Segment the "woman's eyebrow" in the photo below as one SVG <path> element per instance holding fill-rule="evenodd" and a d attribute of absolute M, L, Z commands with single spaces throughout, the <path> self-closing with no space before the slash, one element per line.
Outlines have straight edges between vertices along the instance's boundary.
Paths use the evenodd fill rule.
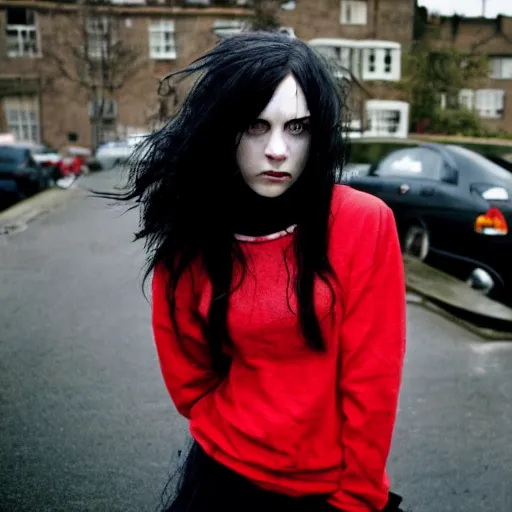
<path fill-rule="evenodd" d="M 311 117 L 312 116 L 303 116 L 305 117 L 298 118 L 294 118 L 286 122 L 289 122 L 287 123 L 294 122 L 302 122 L 309 121 Z"/>
<path fill-rule="evenodd" d="M 303 116 L 305 117 L 297 118 L 292 118 L 286 121 L 286 124 L 293 122 L 305 122 L 310 120 L 311 116 Z M 268 124 L 271 122 L 264 118 L 260 117 L 256 118 L 254 122 L 262 122 Z"/>

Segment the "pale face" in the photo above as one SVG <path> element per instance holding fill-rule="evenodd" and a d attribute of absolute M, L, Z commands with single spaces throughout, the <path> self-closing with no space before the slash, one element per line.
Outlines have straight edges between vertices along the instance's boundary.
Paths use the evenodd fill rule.
<path fill-rule="evenodd" d="M 266 197 L 278 197 L 291 187 L 298 179 L 304 170 L 308 159 L 311 137 L 309 126 L 310 113 L 303 92 L 293 76 L 289 75 L 280 83 L 270 101 L 265 108 L 242 135 L 237 149 L 236 156 L 238 167 L 245 182 L 257 194 Z"/>

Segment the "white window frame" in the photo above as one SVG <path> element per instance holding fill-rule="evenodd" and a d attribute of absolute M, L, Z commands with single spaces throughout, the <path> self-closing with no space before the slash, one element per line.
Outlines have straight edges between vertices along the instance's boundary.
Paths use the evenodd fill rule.
<path fill-rule="evenodd" d="M 9 32 L 16 32 L 17 48 L 16 50 L 7 50 L 7 56 L 10 58 L 14 58 L 27 57 L 36 58 L 41 56 L 39 34 L 37 28 L 37 14 L 29 9 L 25 8 L 26 11 L 31 13 L 34 19 L 33 24 L 7 24 L 7 9 L 6 12 L 6 18 L 5 35 L 7 43 L 7 47 L 9 48 L 9 38 L 10 40 Z M 26 47 L 31 38 L 30 34 L 33 34 L 33 38 L 34 48 Z"/>
<path fill-rule="evenodd" d="M 104 120 L 113 120 L 117 118 L 118 110 L 117 101 L 114 99 L 105 99 L 104 101 L 103 110 L 101 118 Z M 94 119 L 99 117 L 99 111 L 101 107 L 101 100 L 94 101 L 89 101 L 88 108 L 89 113 L 89 117 Z"/>
<path fill-rule="evenodd" d="M 486 119 L 499 119 L 503 117 L 505 105 L 505 91 L 498 89 L 478 89 L 475 93 L 475 109 L 480 117 Z"/>
<path fill-rule="evenodd" d="M 146 5 L 146 0 L 109 0 L 111 4 L 118 5 Z"/>
<path fill-rule="evenodd" d="M 370 128 L 364 132 L 364 136 L 369 137 L 386 137 L 407 138 L 409 130 L 409 112 L 410 108 L 408 102 L 385 100 L 368 100 L 366 103 L 366 116 L 369 122 Z M 396 113 L 399 115 L 399 121 L 394 130 L 386 129 L 386 125 L 389 120 L 388 118 Z"/>
<path fill-rule="evenodd" d="M 309 44 L 327 57 L 337 59 L 341 65 L 348 68 L 355 77 L 367 81 L 399 81 L 401 77 L 401 44 L 391 41 L 369 40 L 329 39 L 310 39 Z"/>
<path fill-rule="evenodd" d="M 188 5 L 194 5 L 209 6 L 211 2 L 210 0 L 185 0 L 185 4 Z"/>
<path fill-rule="evenodd" d="M 459 91 L 459 95 L 458 99 L 460 108 L 464 108 L 471 111 L 475 110 L 475 92 L 471 89 L 462 89 Z"/>
<path fill-rule="evenodd" d="M 342 67 L 350 72 L 350 74 L 344 72 L 340 70 L 336 73 L 338 77 L 344 77 L 349 79 L 351 74 L 357 78 L 361 78 L 362 72 L 361 64 L 362 54 L 362 50 L 358 48 L 353 48 L 349 46 L 338 47 L 336 46 L 317 46 L 316 48 L 320 54 L 322 54 L 329 61 L 339 63 Z"/>
<path fill-rule="evenodd" d="M 156 60 L 174 60 L 177 58 L 176 35 L 176 26 L 174 20 L 159 20 L 151 23 L 149 27 L 149 36 L 150 58 Z M 165 36 L 170 35 L 168 42 Z M 167 45 L 169 48 L 165 49 Z"/>
<path fill-rule="evenodd" d="M 116 36 L 113 32 L 115 28 L 111 26 L 112 20 L 105 16 L 93 16 L 85 19 L 85 35 L 87 39 L 86 43 L 87 53 L 87 57 L 91 59 L 98 60 L 103 58 L 108 59 L 109 57 L 109 45 L 115 44 Z M 112 37 L 110 41 L 108 39 L 108 37 Z M 111 31 L 109 36 L 109 30 Z"/>
<path fill-rule="evenodd" d="M 40 143 L 40 138 L 41 128 L 40 124 L 39 99 L 37 96 L 21 96 L 17 97 L 7 97 L 3 99 L 3 107 L 9 132 L 15 136 L 17 142 L 33 142 Z"/>
<path fill-rule="evenodd" d="M 445 110 L 447 107 L 447 94 L 445 93 L 440 93 L 439 96 L 439 106 L 441 110 Z"/>
<path fill-rule="evenodd" d="M 512 56 L 510 57 L 489 57 L 489 74 L 490 78 L 500 80 L 512 80 Z"/>
<path fill-rule="evenodd" d="M 341 0 L 340 11 L 340 23 L 344 25 L 367 25 L 368 21 L 368 5 L 367 0 Z"/>
<path fill-rule="evenodd" d="M 219 38 L 223 38 L 238 34 L 242 32 L 245 28 L 246 24 L 243 20 L 237 19 L 218 19 L 213 21 L 213 31 Z"/>
<path fill-rule="evenodd" d="M 380 46 L 372 48 L 365 48 L 363 51 L 363 69 L 362 76 L 363 80 L 387 80 L 396 81 L 400 80 L 401 68 L 401 52 L 400 48 L 392 47 L 383 47 Z"/>

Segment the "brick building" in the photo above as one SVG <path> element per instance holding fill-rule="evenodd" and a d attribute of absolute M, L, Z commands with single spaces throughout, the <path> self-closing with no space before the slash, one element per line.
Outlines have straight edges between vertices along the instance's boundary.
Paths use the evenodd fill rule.
<path fill-rule="evenodd" d="M 493 132 L 504 131 L 512 133 L 512 17 L 500 16 L 494 19 L 482 18 L 465 18 L 454 16 L 452 17 L 431 17 L 428 24 L 424 37 L 429 39 L 433 48 L 447 48 L 451 47 L 464 54 L 484 55 L 488 57 L 489 65 L 489 76 L 478 89 L 462 89 L 459 94 L 459 106 L 476 111 L 484 124 Z"/>
<path fill-rule="evenodd" d="M 182 67 L 216 43 L 219 37 L 238 31 L 254 14 L 250 0 L 113 0 L 93 6 L 95 23 L 88 23 L 83 10 L 84 2 L 35 0 L 0 0 L 0 132 L 11 131 L 20 140 L 43 141 L 55 147 L 66 145 L 70 133 L 76 134 L 80 145 L 90 146 L 94 138 L 92 118 L 101 115 L 110 129 L 105 138 L 150 130 L 159 112 L 172 110 L 176 97 L 159 99 L 157 89 L 159 79 L 171 71 Z M 402 102 L 392 86 L 401 76 L 401 53 L 413 40 L 414 0 L 297 0 L 282 2 L 277 15 L 282 26 L 343 65 L 344 73 L 356 85 L 354 97 L 359 97 L 359 105 L 355 110 L 353 126 L 372 134 L 402 135 L 407 126 L 407 105 Z M 117 19 L 115 43 L 122 41 L 138 64 L 103 100 L 99 115 L 96 101 L 91 101 L 91 83 L 87 88 L 81 83 L 105 44 L 103 38 L 106 15 Z M 73 73 L 63 70 L 63 58 L 70 66 L 70 59 L 84 52 L 88 58 L 84 62 L 74 63 L 74 81 L 65 76 Z"/>

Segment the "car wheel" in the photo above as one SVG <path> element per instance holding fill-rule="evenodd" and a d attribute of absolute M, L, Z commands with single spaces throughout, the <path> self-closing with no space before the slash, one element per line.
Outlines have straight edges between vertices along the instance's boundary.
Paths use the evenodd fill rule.
<path fill-rule="evenodd" d="M 406 254 L 423 261 L 427 258 L 430 250 L 430 236 L 427 228 L 419 225 L 411 225 L 405 232 L 403 239 L 403 252 Z"/>

